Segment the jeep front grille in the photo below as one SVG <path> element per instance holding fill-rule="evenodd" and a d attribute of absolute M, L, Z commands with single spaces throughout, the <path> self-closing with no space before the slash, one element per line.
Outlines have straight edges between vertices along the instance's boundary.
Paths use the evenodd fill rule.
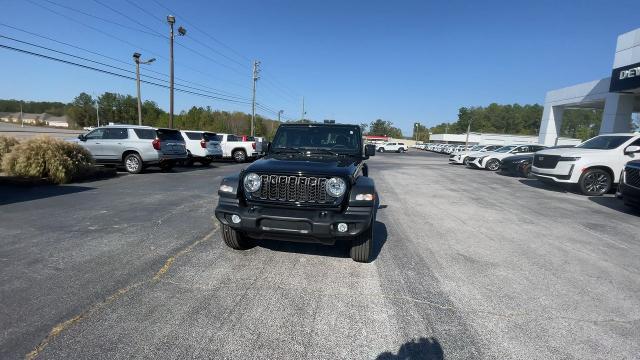
<path fill-rule="evenodd" d="M 274 202 L 293 203 L 324 204 L 331 204 L 335 203 L 337 199 L 330 196 L 326 193 L 325 185 L 328 178 L 318 177 L 290 176 L 280 175 L 261 175 L 261 186 L 260 190 L 249 194 L 249 199 Z"/>
<path fill-rule="evenodd" d="M 633 167 L 627 166 L 625 170 L 625 182 L 629 185 L 640 188 L 640 169 Z"/>

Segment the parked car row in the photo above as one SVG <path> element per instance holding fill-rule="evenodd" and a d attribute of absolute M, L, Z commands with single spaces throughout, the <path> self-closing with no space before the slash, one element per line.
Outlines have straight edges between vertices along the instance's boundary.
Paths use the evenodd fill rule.
<path fill-rule="evenodd" d="M 589 196 L 598 196 L 608 193 L 617 185 L 617 195 L 628 205 L 640 206 L 640 133 L 614 133 L 596 136 L 576 146 L 564 146 L 548 147 L 536 144 L 518 144 L 502 146 L 494 145 L 477 145 L 468 149 L 452 152 L 449 157 L 449 162 L 453 164 L 463 164 L 470 168 L 498 171 L 508 175 L 530 177 L 549 183 L 566 184 L 576 188 L 583 194 Z M 425 149 L 442 153 L 443 144 L 428 144 Z"/>
<path fill-rule="evenodd" d="M 110 125 L 96 128 L 72 140 L 87 149 L 92 155 L 96 163 L 111 166 L 123 166 L 129 173 L 140 173 L 148 166 L 157 166 L 164 170 L 168 170 L 179 164 L 190 166 L 197 162 L 207 167 L 213 161 L 223 159 L 231 159 L 237 162 L 242 162 L 259 157 L 262 152 L 262 140 L 251 137 L 192 130 L 180 130 L 132 125 Z"/>

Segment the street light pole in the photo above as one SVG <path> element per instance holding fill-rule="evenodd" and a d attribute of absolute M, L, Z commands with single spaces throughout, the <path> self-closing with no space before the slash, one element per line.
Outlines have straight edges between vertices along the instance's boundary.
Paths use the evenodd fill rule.
<path fill-rule="evenodd" d="M 139 125 L 142 126 L 142 112 L 141 108 L 142 104 L 141 100 L 140 79 L 140 64 L 149 64 L 156 60 L 153 58 L 146 61 L 140 61 L 141 54 L 137 52 L 133 54 L 134 61 L 136 65 L 136 71 L 137 93 L 138 118 Z"/>
<path fill-rule="evenodd" d="M 173 45 L 174 41 L 174 32 L 175 16 L 171 15 L 167 15 L 167 21 L 170 26 L 170 100 L 169 123 L 169 128 L 173 128 L 174 102 L 174 49 Z M 178 29 L 178 35 L 182 36 L 186 35 L 186 31 L 181 25 Z"/>
<path fill-rule="evenodd" d="M 279 110 L 278 113 L 278 122 L 282 121 L 281 120 L 281 116 L 284 112 L 284 110 Z"/>

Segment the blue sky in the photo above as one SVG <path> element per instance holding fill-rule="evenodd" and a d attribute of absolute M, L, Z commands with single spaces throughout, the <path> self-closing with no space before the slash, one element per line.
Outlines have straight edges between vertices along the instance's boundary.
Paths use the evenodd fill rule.
<path fill-rule="evenodd" d="M 258 101 L 272 110 L 282 109 L 286 118 L 300 118 L 301 96 L 305 97 L 308 118 L 319 120 L 328 118 L 351 123 L 370 122 L 378 118 L 392 121 L 409 135 L 414 121 L 429 125 L 456 120 L 458 107 L 486 105 L 490 103 L 541 103 L 547 90 L 609 76 L 617 35 L 640 26 L 634 1 L 343 1 L 336 0 L 314 1 L 255 1 L 81 0 L 0 0 L 0 23 L 40 34 L 125 61 L 118 63 L 0 25 L 0 34 L 134 70 L 131 53 L 135 51 L 159 59 L 148 68 L 168 74 L 168 41 L 156 35 L 169 32 L 164 19 L 169 12 L 159 4 L 176 12 L 177 22 L 187 28 L 187 36 L 176 40 L 198 53 L 176 46 L 176 77 L 213 91 L 249 98 L 251 94 L 250 60 L 257 59 L 262 62 L 262 78 L 258 83 Z M 0 49 L 0 98 L 70 101 L 81 91 L 99 93 L 110 91 L 135 95 L 135 82 Z M 176 93 L 176 110 L 182 110 L 194 105 L 250 112 L 250 106 Z M 168 109 L 168 90 L 143 84 L 142 98 L 156 101 L 163 108 Z M 0 43 L 69 59 L 65 57 L 0 37 Z M 74 12 L 65 6 L 134 28 L 129 29 Z M 127 15 L 129 19 L 103 6 L 99 1 Z M 67 16 L 63 17 L 46 10 L 43 6 Z M 274 114 L 261 110 L 264 115 L 274 118 Z"/>

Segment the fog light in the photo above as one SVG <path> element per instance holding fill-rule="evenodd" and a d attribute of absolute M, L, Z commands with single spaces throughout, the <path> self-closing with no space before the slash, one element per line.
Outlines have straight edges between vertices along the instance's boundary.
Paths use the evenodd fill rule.
<path fill-rule="evenodd" d="M 241 219 L 238 215 L 234 214 L 231 217 L 231 221 L 235 224 L 236 224 L 240 223 Z"/>
<path fill-rule="evenodd" d="M 340 232 L 346 232 L 348 229 L 348 225 L 345 223 L 339 223 L 337 226 L 337 230 Z"/>
<path fill-rule="evenodd" d="M 374 199 L 374 195 L 372 194 L 357 194 L 355 198 L 355 200 L 360 201 L 371 201 Z"/>

